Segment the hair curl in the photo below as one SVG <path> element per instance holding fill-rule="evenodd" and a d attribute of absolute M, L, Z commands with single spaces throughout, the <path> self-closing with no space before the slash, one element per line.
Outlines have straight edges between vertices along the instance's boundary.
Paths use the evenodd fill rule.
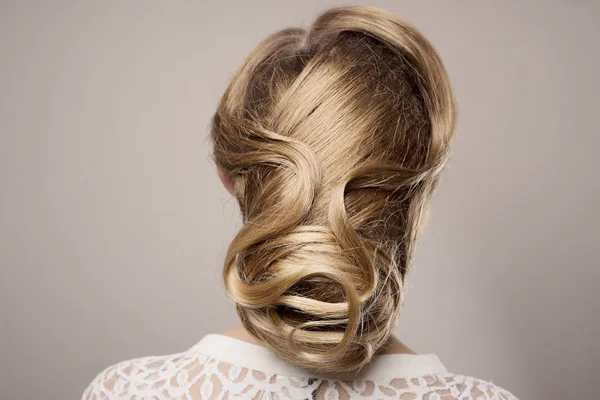
<path fill-rule="evenodd" d="M 455 127 L 456 111 L 454 96 L 445 68 L 431 44 L 412 26 L 395 15 L 375 7 L 345 6 L 323 11 L 309 29 L 289 27 L 267 37 L 246 58 L 234 74 L 211 121 L 214 162 L 232 177 L 244 224 L 230 244 L 224 265 L 224 282 L 247 331 L 295 365 L 322 371 L 359 370 L 390 337 L 402 305 L 403 284 L 418 235 L 426 218 L 428 203 L 448 156 Z"/>

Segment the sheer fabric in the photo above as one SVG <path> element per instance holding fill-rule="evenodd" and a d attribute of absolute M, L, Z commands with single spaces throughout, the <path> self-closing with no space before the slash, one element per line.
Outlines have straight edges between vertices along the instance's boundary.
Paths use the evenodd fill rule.
<path fill-rule="evenodd" d="M 417 355 L 400 354 L 376 356 L 371 363 L 356 376 L 348 374 L 314 374 L 291 365 L 278 357 L 266 348 L 221 335 L 212 334 L 206 336 L 197 344 L 187 351 L 171 355 L 145 357 L 122 362 L 109 367 L 97 375 L 84 392 L 82 399 L 88 400 L 111 399 L 233 399 L 272 400 L 296 399 L 300 400 L 401 399 L 451 400 L 488 399 L 517 400 L 514 395 L 490 382 L 463 375 L 449 373 L 435 354 Z"/>

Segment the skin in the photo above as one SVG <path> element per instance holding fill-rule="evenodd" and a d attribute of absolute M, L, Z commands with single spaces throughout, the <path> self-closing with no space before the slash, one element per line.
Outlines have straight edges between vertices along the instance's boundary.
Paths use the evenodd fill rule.
<path fill-rule="evenodd" d="M 377 354 L 418 354 L 396 337 L 392 335 L 386 344 L 379 350 Z M 254 344 L 264 346 L 262 342 L 248 333 L 241 323 L 221 333 L 224 335 Z M 223 185 L 230 194 L 234 195 L 233 183 L 228 173 L 217 166 L 217 173 Z"/>

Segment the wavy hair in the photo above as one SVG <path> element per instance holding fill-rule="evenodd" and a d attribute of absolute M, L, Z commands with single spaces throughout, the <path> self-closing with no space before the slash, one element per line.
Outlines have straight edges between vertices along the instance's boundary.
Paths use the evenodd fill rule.
<path fill-rule="evenodd" d="M 456 110 L 454 95 L 444 65 L 428 40 L 404 19 L 378 8 L 365 6 L 342 6 L 323 11 L 309 28 L 286 28 L 269 36 L 254 48 L 235 72 L 210 123 L 215 164 L 231 176 L 244 223 L 228 248 L 223 271 L 225 288 L 236 303 L 241 322 L 250 333 L 293 364 L 318 371 L 359 371 L 392 334 L 402 303 L 403 286 L 417 239 L 426 219 L 429 201 L 447 160 L 455 128 Z"/>

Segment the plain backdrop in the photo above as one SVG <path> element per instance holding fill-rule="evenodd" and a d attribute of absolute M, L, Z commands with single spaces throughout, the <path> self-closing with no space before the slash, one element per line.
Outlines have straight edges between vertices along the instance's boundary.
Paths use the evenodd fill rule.
<path fill-rule="evenodd" d="M 234 307 L 222 291 L 221 269 L 226 247 L 241 223 L 235 203 L 222 188 L 209 155 L 208 122 L 234 68 L 260 39 L 285 26 L 307 25 L 325 8 L 342 3 L 331 1 L 11 1 L 0 1 L 0 380 L 2 399 L 76 399 L 95 375 L 110 364 L 129 358 L 183 351 L 209 332 L 219 332 L 237 323 Z M 445 61 L 458 98 L 459 120 L 453 156 L 434 200 L 430 223 L 418 249 L 398 330 L 401 339 L 421 353 L 436 353 L 451 371 L 489 379 L 524 399 L 598 399 L 600 317 L 599 118 L 599 4 L 595 1 L 389 1 L 369 2 L 405 17 L 430 39 Z"/>

